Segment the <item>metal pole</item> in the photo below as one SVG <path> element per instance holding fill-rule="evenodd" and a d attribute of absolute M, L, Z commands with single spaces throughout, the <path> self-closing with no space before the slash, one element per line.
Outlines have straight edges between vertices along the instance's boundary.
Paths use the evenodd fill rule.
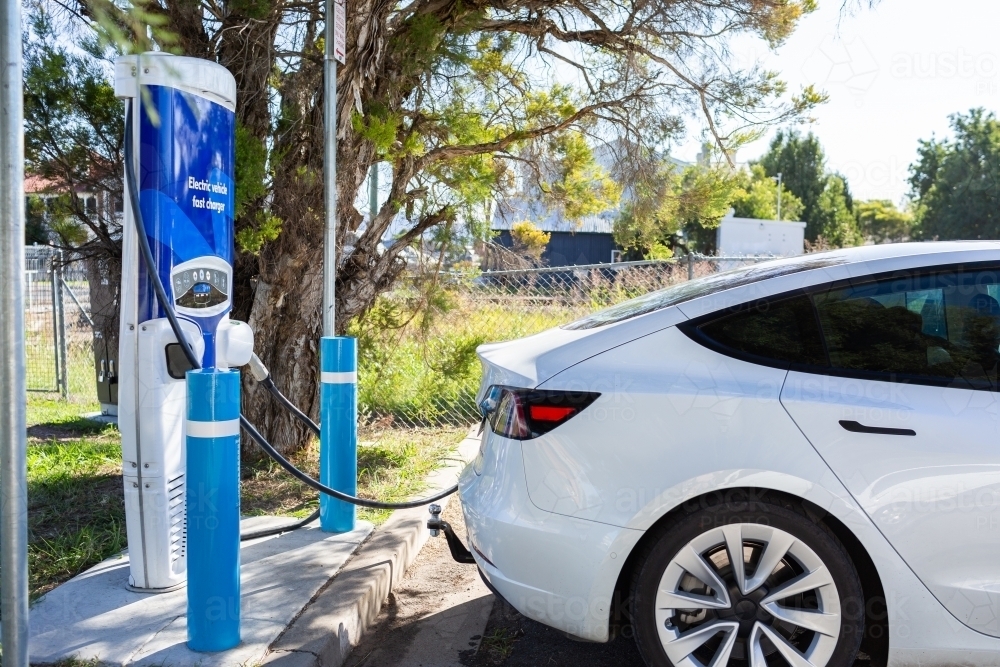
<path fill-rule="evenodd" d="M 782 183 L 782 173 L 778 171 L 777 176 L 777 220 L 781 222 L 781 205 Z"/>
<path fill-rule="evenodd" d="M 57 391 L 61 390 L 61 365 L 59 357 L 61 347 L 60 342 L 60 327 L 58 319 L 59 314 L 57 304 L 58 300 L 57 293 L 58 278 L 54 253 L 49 253 L 50 295 L 50 310 L 53 322 L 53 342 L 52 346 L 55 377 L 55 388 Z"/>
<path fill-rule="evenodd" d="M 60 280 L 62 290 L 69 295 L 83 317 L 92 329 L 95 325 L 91 316 L 83 306 L 71 288 L 66 281 L 63 275 Z"/>
<path fill-rule="evenodd" d="M 68 399 L 68 346 L 64 287 L 64 269 L 62 251 L 56 253 L 57 264 L 55 268 L 55 286 L 57 298 L 56 307 L 59 325 L 59 339 L 60 380 L 63 399 Z"/>
<path fill-rule="evenodd" d="M 337 86 L 336 82 L 337 66 L 334 53 L 335 40 L 334 15 L 335 0 L 326 0 L 325 5 L 326 15 L 324 71 L 324 132 L 325 136 L 324 157 L 325 219 L 324 254 L 323 337 L 335 336 L 335 286 L 337 266 L 336 259 L 336 215 L 337 201 L 336 178 Z"/>
<path fill-rule="evenodd" d="M 2 621 L 0 632 L 4 666 L 9 667 L 28 667 L 28 618 L 26 411 L 26 392 L 24 326 L 24 243 L 22 46 L 20 2 L 3 2 L 0 8 L 0 617 Z"/>

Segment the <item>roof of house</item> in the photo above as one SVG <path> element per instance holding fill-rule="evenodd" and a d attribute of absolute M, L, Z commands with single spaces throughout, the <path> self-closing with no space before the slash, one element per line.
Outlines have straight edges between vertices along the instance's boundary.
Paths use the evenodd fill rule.
<path fill-rule="evenodd" d="M 494 231 L 510 230 L 515 223 L 529 219 L 536 227 L 545 232 L 591 233 L 604 234 L 613 234 L 614 221 L 618 213 L 617 208 L 576 220 L 568 220 L 559 212 L 546 211 L 538 202 L 526 202 L 522 200 L 517 202 L 515 206 L 503 205 L 498 207 L 491 226 Z"/>
<path fill-rule="evenodd" d="M 56 181 L 48 179 L 38 175 L 26 174 L 24 178 L 24 194 L 55 194 L 64 190 L 65 186 Z"/>

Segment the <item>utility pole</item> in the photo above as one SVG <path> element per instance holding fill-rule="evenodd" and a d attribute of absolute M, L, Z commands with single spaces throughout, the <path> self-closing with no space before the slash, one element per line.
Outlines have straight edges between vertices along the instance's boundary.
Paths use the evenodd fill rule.
<path fill-rule="evenodd" d="M 336 183 L 337 123 L 337 62 L 344 63 L 345 53 L 345 13 L 344 0 L 326 0 L 325 7 L 326 11 L 324 69 L 324 178 L 325 212 L 323 298 L 323 337 L 335 336 L 335 285 L 337 269 L 336 251 L 337 187 Z"/>
<path fill-rule="evenodd" d="M 0 5 L 0 615 L 2 622 L 0 633 L 4 664 L 8 667 L 28 667 L 28 620 L 26 413 L 26 393 L 24 331 L 24 171 L 21 2 L 9 1 Z"/>
<path fill-rule="evenodd" d="M 777 183 L 777 220 L 781 222 L 781 205 L 782 183 L 782 173 L 778 172 L 776 177 Z"/>

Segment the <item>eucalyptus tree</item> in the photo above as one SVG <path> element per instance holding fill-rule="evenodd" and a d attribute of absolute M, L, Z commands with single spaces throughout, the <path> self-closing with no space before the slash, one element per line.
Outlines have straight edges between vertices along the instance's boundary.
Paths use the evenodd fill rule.
<path fill-rule="evenodd" d="M 535 195 L 573 219 L 614 205 L 619 186 L 630 191 L 663 178 L 657 159 L 691 128 L 702 128 L 724 156 L 773 125 L 800 119 L 824 97 L 812 88 L 790 92 L 777 73 L 737 62 L 731 51 L 734 40 L 756 38 L 776 47 L 790 34 L 802 16 L 816 8 L 814 0 L 346 0 L 346 65 L 337 69 L 338 265 L 336 315 L 339 330 L 366 311 L 404 272 L 401 250 L 430 231 L 463 228 L 488 235 L 490 203 L 516 193 Z M 316 413 L 317 383 L 316 341 L 321 331 L 323 211 L 323 105 L 324 3 L 319 0 L 141 0 L 38 0 L 57 2 L 64 15 L 124 51 L 158 48 L 217 61 L 234 73 L 238 88 L 237 227 L 236 314 L 254 325 L 258 352 L 283 390 L 307 411 Z M 266 434 L 284 451 L 299 445 L 304 431 L 280 410 L 246 392 Z M 391 173 L 384 202 L 370 219 L 352 206 L 375 162 Z M 595 146 L 614 156 L 608 173 L 594 162 Z M 381 243 L 392 227 L 396 240 L 387 248 Z"/>

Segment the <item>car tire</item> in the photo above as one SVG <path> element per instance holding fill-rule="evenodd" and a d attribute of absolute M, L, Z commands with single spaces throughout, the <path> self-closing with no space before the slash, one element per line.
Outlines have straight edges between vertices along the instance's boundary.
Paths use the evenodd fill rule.
<path fill-rule="evenodd" d="M 865 608 L 860 579 L 846 550 L 834 534 L 794 502 L 774 495 L 755 497 L 733 494 L 727 498 L 704 502 L 676 514 L 652 532 L 637 556 L 631 587 L 631 620 L 638 649 L 649 667 L 741 666 L 760 667 L 784 663 L 820 667 L 846 667 L 853 664 L 864 632 Z M 739 550 L 743 552 L 742 566 L 729 555 Z"/>

